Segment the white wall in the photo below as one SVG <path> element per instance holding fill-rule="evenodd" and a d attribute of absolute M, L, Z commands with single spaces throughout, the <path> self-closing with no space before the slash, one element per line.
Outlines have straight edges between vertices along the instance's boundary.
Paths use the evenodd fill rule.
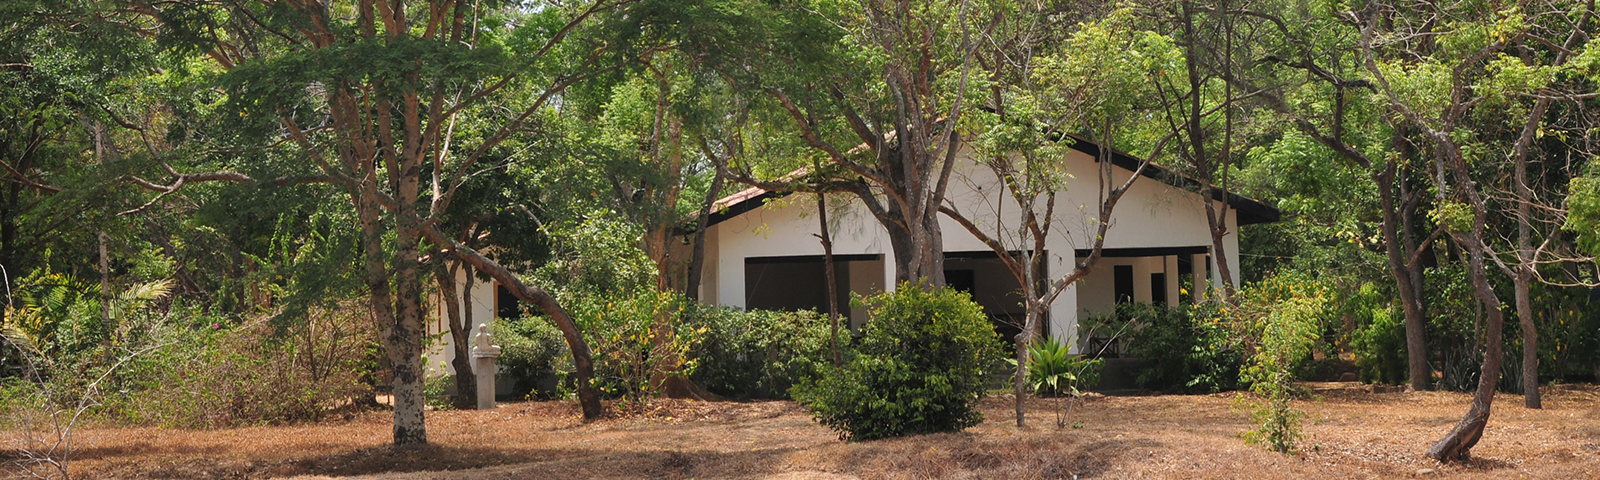
<path fill-rule="evenodd" d="M 706 286 L 702 286 L 703 301 L 744 308 L 744 258 L 770 256 L 821 255 L 814 194 L 795 194 L 714 225 L 708 233 Z M 1201 196 L 1147 177 L 1139 179 L 1116 206 L 1105 241 L 1105 248 L 1183 247 L 1210 246 L 1210 236 Z M 1091 248 L 1095 230 L 1094 213 L 1098 211 L 1098 163 L 1085 153 L 1074 151 L 1059 167 L 1074 176 L 1057 196 L 1054 224 L 1048 243 L 1050 276 L 1059 277 L 1070 272 L 1075 262 L 1075 250 Z M 1052 305 L 1051 331 L 1071 341 L 1081 306 L 1086 310 L 1106 307 L 1099 302 L 1102 287 L 1110 295 L 1112 270 L 1109 266 L 1123 260 L 1135 265 L 1135 289 L 1149 299 L 1149 272 L 1166 270 L 1170 302 L 1175 302 L 1177 290 L 1176 260 L 1172 257 L 1158 258 L 1104 258 L 1086 281 L 1069 288 Z M 958 163 L 947 199 L 987 232 L 1014 232 L 1018 209 L 990 171 L 973 163 Z M 884 228 L 855 200 L 829 216 L 839 224 L 834 233 L 834 254 L 884 254 L 886 286 L 892 287 L 894 257 Z M 945 251 L 989 251 L 988 247 L 953 220 L 941 216 Z M 1229 214 L 1229 234 L 1224 240 L 1229 265 L 1238 272 L 1237 214 Z M 1119 185 L 1133 173 L 1113 167 L 1113 181 Z M 1204 265 L 1195 265 L 1196 271 L 1204 272 Z"/>

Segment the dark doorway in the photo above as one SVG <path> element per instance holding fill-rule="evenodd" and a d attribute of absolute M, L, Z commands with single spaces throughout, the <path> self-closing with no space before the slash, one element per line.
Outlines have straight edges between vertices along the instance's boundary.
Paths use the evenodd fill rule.
<path fill-rule="evenodd" d="M 497 318 L 514 319 L 520 318 L 522 314 L 519 299 L 504 286 L 496 282 L 495 307 L 495 313 Z"/>
<path fill-rule="evenodd" d="M 1165 273 L 1151 273 L 1151 303 L 1157 306 L 1165 307 L 1167 304 L 1167 285 Z"/>
<path fill-rule="evenodd" d="M 1114 295 L 1115 303 L 1119 304 L 1124 303 L 1132 303 L 1134 296 L 1134 277 L 1133 266 L 1129 265 L 1116 265 L 1114 268 Z"/>

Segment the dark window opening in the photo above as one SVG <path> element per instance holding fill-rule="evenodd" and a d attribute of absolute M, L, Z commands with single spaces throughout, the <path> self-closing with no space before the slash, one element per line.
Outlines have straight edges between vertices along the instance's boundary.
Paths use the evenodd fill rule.
<path fill-rule="evenodd" d="M 1151 273 L 1151 294 L 1152 304 L 1164 307 L 1167 305 L 1167 286 L 1165 273 Z"/>
<path fill-rule="evenodd" d="M 944 273 L 947 287 L 956 290 L 968 293 L 969 295 L 973 294 L 976 286 L 975 270 L 945 270 Z"/>
<path fill-rule="evenodd" d="M 519 299 L 504 286 L 496 283 L 495 308 L 496 317 L 508 319 L 516 319 L 522 316 L 520 303 Z"/>
<path fill-rule="evenodd" d="M 794 257 L 763 257 L 746 259 L 746 308 L 752 310 L 778 310 L 785 311 L 814 310 L 825 315 L 830 310 L 827 293 L 825 265 L 822 256 L 798 256 Z M 835 255 L 835 268 L 837 301 L 842 315 L 849 314 L 849 270 L 848 261 L 840 261 L 841 256 Z"/>
<path fill-rule="evenodd" d="M 1134 296 L 1134 279 L 1133 266 L 1129 265 L 1116 265 L 1113 270 L 1114 272 L 1114 293 L 1115 303 L 1132 303 Z"/>

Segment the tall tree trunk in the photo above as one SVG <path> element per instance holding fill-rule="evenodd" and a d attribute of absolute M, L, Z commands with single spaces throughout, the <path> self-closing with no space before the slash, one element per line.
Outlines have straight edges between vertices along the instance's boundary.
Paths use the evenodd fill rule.
<path fill-rule="evenodd" d="M 464 410 L 473 409 L 477 407 L 477 397 L 476 376 L 472 369 L 472 362 L 470 358 L 470 318 L 463 322 L 462 304 L 457 292 L 455 277 L 461 265 L 461 261 L 450 261 L 444 258 L 441 252 L 434 256 L 434 272 L 442 298 L 452 342 L 453 357 L 451 363 L 455 376 L 456 394 L 453 398 L 453 407 Z M 446 264 L 451 264 L 447 269 Z"/>
<path fill-rule="evenodd" d="M 830 353 L 832 362 L 835 367 L 842 365 L 842 360 L 839 349 L 839 307 L 837 299 L 837 279 L 833 254 L 832 236 L 829 230 L 827 215 L 826 193 L 817 193 L 817 200 L 820 228 L 818 237 L 821 241 L 824 253 L 825 278 L 829 309 L 829 316 L 831 324 Z"/>
<path fill-rule="evenodd" d="M 1426 318 L 1420 308 L 1419 292 L 1414 290 L 1405 250 L 1400 237 L 1400 207 L 1395 197 L 1398 167 L 1396 161 L 1388 160 L 1383 169 L 1372 175 L 1380 194 L 1380 208 L 1382 212 L 1382 234 L 1391 278 L 1395 281 L 1397 291 L 1404 312 L 1408 363 L 1408 378 L 1407 389 L 1411 391 L 1423 391 L 1429 388 L 1431 377 L 1431 368 L 1427 361 L 1427 347 L 1425 335 Z"/>
<path fill-rule="evenodd" d="M 423 392 L 425 372 L 422 360 L 422 345 L 424 314 L 421 303 L 422 294 L 419 267 L 419 225 L 413 220 L 402 216 L 396 219 L 396 249 L 393 262 L 394 270 L 396 317 L 391 334 L 386 338 L 395 375 L 396 444 L 426 444 L 424 421 L 425 400 Z M 402 193 L 402 198 L 416 198 Z"/>
<path fill-rule="evenodd" d="M 385 351 L 384 357 L 391 371 L 391 389 L 394 411 L 393 436 L 395 445 L 426 444 L 426 435 L 423 410 L 424 401 L 420 383 L 421 368 L 419 355 L 407 353 L 406 342 L 401 341 L 402 329 L 396 310 L 395 294 L 391 290 L 391 279 L 388 266 L 390 258 L 384 250 L 384 236 L 380 205 L 357 192 L 353 200 L 360 224 L 364 267 L 363 280 L 369 291 L 368 297 Z M 420 350 L 420 340 L 415 350 Z M 396 275 L 395 281 L 402 280 Z"/>

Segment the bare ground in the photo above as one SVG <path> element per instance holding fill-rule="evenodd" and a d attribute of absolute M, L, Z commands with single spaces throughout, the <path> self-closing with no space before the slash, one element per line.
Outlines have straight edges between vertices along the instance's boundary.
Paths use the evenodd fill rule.
<path fill-rule="evenodd" d="M 72 469 L 79 478 L 317 478 L 350 477 L 428 479 L 505 478 L 767 478 L 798 479 L 889 478 L 1298 478 L 1600 478 L 1600 388 L 1586 387 L 1550 389 L 1543 410 L 1524 410 L 1519 396 L 1500 395 L 1489 427 L 1468 465 L 1439 465 L 1421 454 L 1465 412 L 1470 397 L 1457 393 L 1370 393 L 1348 384 L 1316 386 L 1318 395 L 1295 406 L 1308 412 L 1301 452 L 1285 456 L 1243 443 L 1238 434 L 1249 427 L 1247 414 L 1236 408 L 1236 395 L 1099 397 L 1077 405 L 1066 428 L 1056 429 L 1052 400 L 1032 400 L 1028 429 L 1013 426 L 1009 397 L 991 397 L 981 405 L 988 421 L 964 432 L 845 444 L 791 402 L 711 403 L 662 400 L 650 411 L 588 423 L 581 422 L 575 405 L 565 402 L 511 403 L 494 410 L 429 412 L 429 446 L 402 450 L 387 447 L 391 429 L 387 412 L 375 411 L 317 424 L 204 431 L 139 428 L 107 428 L 81 431 Z"/>

